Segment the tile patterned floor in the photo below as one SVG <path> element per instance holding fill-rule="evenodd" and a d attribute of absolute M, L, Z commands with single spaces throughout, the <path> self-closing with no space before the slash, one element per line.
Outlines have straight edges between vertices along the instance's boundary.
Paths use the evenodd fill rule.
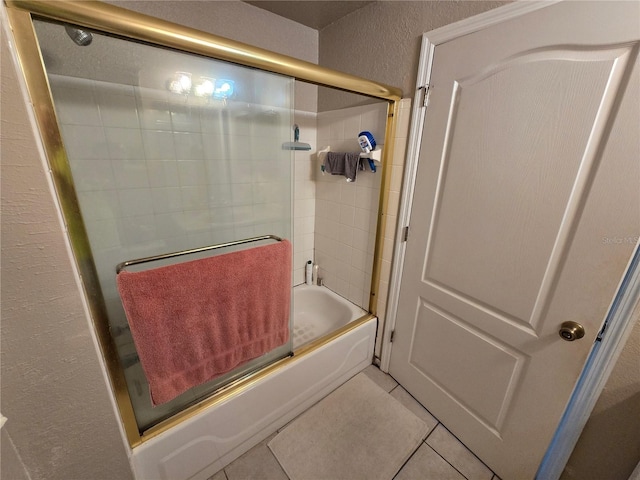
<path fill-rule="evenodd" d="M 499 480 L 499 478 L 391 377 L 372 365 L 364 371 L 370 378 L 426 423 L 430 432 L 393 480 Z M 213 476 L 208 480 L 290 480 L 266 445 L 275 434 L 259 444 Z"/>

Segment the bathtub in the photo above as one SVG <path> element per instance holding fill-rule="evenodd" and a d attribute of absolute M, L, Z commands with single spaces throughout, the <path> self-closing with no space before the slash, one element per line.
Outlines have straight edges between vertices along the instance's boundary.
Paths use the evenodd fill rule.
<path fill-rule="evenodd" d="M 294 307 L 293 316 L 294 320 L 293 333 L 293 347 L 294 351 L 306 344 L 333 332 L 368 313 L 325 287 L 304 285 L 294 287 L 293 303 Z"/>
<path fill-rule="evenodd" d="M 224 397 L 168 430 L 151 438 L 132 450 L 131 463 L 136 479 L 185 480 L 205 480 L 290 421 L 360 371 L 372 363 L 376 333 L 377 319 L 325 287 L 301 285 L 294 288 L 294 312 L 293 341 L 294 355 L 269 368 L 269 372 L 248 384 L 234 395 Z"/>

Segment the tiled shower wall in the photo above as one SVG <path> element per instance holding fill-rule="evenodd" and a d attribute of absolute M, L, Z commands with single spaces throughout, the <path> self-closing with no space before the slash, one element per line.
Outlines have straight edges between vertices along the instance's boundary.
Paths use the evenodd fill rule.
<path fill-rule="evenodd" d="M 108 313 L 111 328 L 121 359 L 139 426 L 148 426 L 202 396 L 211 386 L 202 385 L 163 405 L 151 408 L 143 372 L 139 364 L 116 287 L 116 265 L 123 261 L 268 234 L 292 239 L 292 152 L 282 149 L 282 143 L 291 139 L 293 118 L 289 104 L 291 81 L 281 77 L 276 85 L 269 85 L 281 105 L 262 105 L 239 102 L 224 103 L 191 96 L 177 96 L 166 91 L 51 75 L 50 81 L 60 125 Z M 282 356 L 282 351 L 274 350 L 273 357 Z"/>
<path fill-rule="evenodd" d="M 295 234 L 294 285 L 304 282 L 304 263 L 311 259 L 320 266 L 320 274 L 328 287 L 362 307 L 368 310 L 381 177 L 380 172 L 374 173 L 367 170 L 358 173 L 356 182 L 348 183 L 342 176 L 322 175 L 317 151 L 329 146 L 334 151 L 358 152 L 357 134 L 364 130 L 370 131 L 379 142 L 383 142 L 386 123 L 387 103 L 370 105 L 324 112 L 317 115 L 296 113 L 296 122 L 301 126 L 301 140 L 312 145 L 312 152 L 296 152 L 295 166 L 294 230 Z M 378 302 L 379 334 L 376 339 L 375 355 L 380 358 L 386 310 L 393 248 L 395 240 L 411 110 L 411 99 L 402 99 L 398 105 L 395 137 L 391 141 L 393 145 L 393 155 L 389 166 L 390 184 L 384 245 L 381 255 L 381 269 Z M 315 229 L 311 226 L 315 219 Z"/>
<path fill-rule="evenodd" d="M 51 83 L 60 124 L 101 282 L 107 298 L 116 298 L 114 277 L 116 264 L 129 259 L 219 243 L 270 233 L 291 238 L 291 169 L 289 155 L 280 145 L 291 137 L 291 111 L 287 108 L 247 107 L 248 111 L 230 108 L 223 114 L 222 108 L 204 104 L 197 98 L 186 98 L 181 105 L 170 92 L 51 75 Z M 114 300 L 112 307 L 120 309 L 119 302 Z M 233 121 L 222 119 L 229 114 Z"/>
<path fill-rule="evenodd" d="M 305 282 L 305 266 L 307 261 L 314 259 L 314 241 L 316 201 L 316 186 L 313 165 L 313 160 L 316 156 L 316 150 L 317 142 L 316 131 L 317 113 L 295 111 L 294 115 L 295 123 L 300 127 L 300 141 L 311 145 L 312 149 L 308 151 L 294 151 L 294 199 L 293 211 L 294 237 L 293 284 L 298 285 Z"/>
<path fill-rule="evenodd" d="M 235 161 L 229 165 L 219 162 L 223 156 L 219 134 L 219 118 L 204 109 L 196 120 L 185 112 L 171 111 L 166 101 L 168 93 L 147 91 L 143 96 L 132 87 L 53 76 L 52 87 L 69 157 L 74 164 L 74 171 L 83 178 L 77 185 L 97 260 L 112 266 L 123 260 L 147 255 L 136 250 L 136 245 L 157 243 L 159 251 L 171 251 L 252 236 L 271 218 L 274 228 L 282 217 L 274 208 L 289 187 L 278 183 L 278 173 L 260 163 L 247 160 L 255 147 L 249 142 L 234 142 L 230 152 Z M 370 171 L 367 162 L 354 183 L 346 182 L 345 177 L 321 174 L 317 151 L 329 146 L 334 151 L 359 151 L 357 136 L 361 130 L 369 130 L 383 148 L 387 103 L 382 103 L 319 113 L 294 111 L 294 122 L 300 126 L 300 141 L 311 144 L 312 151 L 294 151 L 293 235 L 294 257 L 293 285 L 303 283 L 305 262 L 312 260 L 320 266 L 320 275 L 328 287 L 363 308 L 368 309 L 381 175 Z M 269 132 L 263 130 L 259 147 L 263 153 L 270 149 L 279 150 L 282 136 L 289 138 L 290 131 L 278 132 L 274 145 L 267 145 Z M 391 201 L 397 207 L 401 165 L 393 165 Z M 261 135 L 255 125 L 245 124 L 231 135 Z M 177 229 L 175 223 L 183 211 L 189 211 L 189 224 Z M 207 186 L 210 182 L 227 185 L 217 189 L 213 199 Z M 391 262 L 383 254 L 383 283 Z M 117 298 L 115 291 L 108 292 L 111 282 L 105 282 L 107 297 Z M 214 172 L 207 171 L 206 162 L 213 162 Z M 382 307 L 386 297 L 381 290 Z"/>
<path fill-rule="evenodd" d="M 319 161 L 316 156 L 313 166 L 316 184 L 315 253 L 315 260 L 320 269 L 320 274 L 326 286 L 364 309 L 368 309 L 381 178 L 380 170 L 373 174 L 365 160 L 365 170 L 357 172 L 356 182 L 347 182 L 344 176 L 321 174 Z M 317 138 L 319 150 L 329 147 L 335 152 L 361 152 L 357 138 L 360 131 L 370 131 L 383 149 L 387 109 L 387 102 L 319 113 Z"/>

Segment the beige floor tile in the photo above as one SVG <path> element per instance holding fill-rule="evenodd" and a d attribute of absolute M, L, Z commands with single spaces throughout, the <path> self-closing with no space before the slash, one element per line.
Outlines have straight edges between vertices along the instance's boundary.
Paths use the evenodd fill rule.
<path fill-rule="evenodd" d="M 288 480 L 287 476 L 267 446 L 268 441 L 272 439 L 274 435 L 268 438 L 248 451 L 225 468 L 224 471 L 228 480 Z M 214 480 L 226 480 L 222 477 Z"/>
<path fill-rule="evenodd" d="M 426 423 L 430 432 L 437 426 L 438 420 L 434 417 L 412 396 L 401 386 L 399 385 L 391 391 L 391 396 L 395 398 L 417 416 Z"/>
<path fill-rule="evenodd" d="M 465 477 L 448 463 L 430 447 L 423 443 L 395 477 L 394 480 L 465 480 Z"/>
<path fill-rule="evenodd" d="M 465 446 L 453 435 L 440 424 L 439 424 L 427 438 L 426 443 L 430 446 L 441 456 L 458 470 L 469 480 L 491 480 L 493 476 L 493 472 L 485 465 Z"/>
<path fill-rule="evenodd" d="M 366 368 L 363 371 L 366 375 L 383 389 L 387 392 L 391 392 L 398 384 L 391 376 L 381 371 L 376 365 L 371 365 Z"/>

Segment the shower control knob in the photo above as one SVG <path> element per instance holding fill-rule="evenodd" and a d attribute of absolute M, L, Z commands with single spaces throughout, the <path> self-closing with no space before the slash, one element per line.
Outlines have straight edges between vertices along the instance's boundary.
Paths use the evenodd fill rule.
<path fill-rule="evenodd" d="M 573 341 L 579 339 L 583 337 L 585 333 L 584 327 L 580 324 L 576 322 L 572 321 L 568 321 L 562 323 L 560 327 L 559 334 L 562 339 L 568 341 Z"/>

